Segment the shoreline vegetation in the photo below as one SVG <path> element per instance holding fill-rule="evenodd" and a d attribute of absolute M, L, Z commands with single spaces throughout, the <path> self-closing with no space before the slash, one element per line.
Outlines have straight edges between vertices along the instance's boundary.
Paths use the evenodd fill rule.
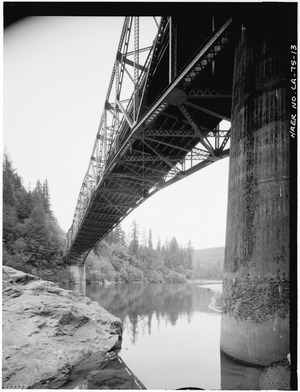
<path fill-rule="evenodd" d="M 147 233 L 141 231 L 137 222 L 133 221 L 129 232 L 125 232 L 120 225 L 107 235 L 105 239 L 94 246 L 86 259 L 86 279 L 88 284 L 103 283 L 133 283 L 138 282 L 161 283 L 184 283 L 192 281 L 222 278 L 224 247 L 199 250 L 194 249 L 190 240 L 186 246 L 182 246 L 175 237 L 167 239 L 163 242 L 158 238 L 154 246 L 151 230 Z M 23 181 L 14 168 L 9 155 L 5 152 L 3 162 L 3 265 L 37 276 L 43 279 L 59 283 L 73 283 L 64 259 L 64 251 L 65 235 L 59 225 L 52 211 L 49 185 L 47 179 L 43 182 L 37 180 L 36 186 L 32 189 L 23 185 Z"/>

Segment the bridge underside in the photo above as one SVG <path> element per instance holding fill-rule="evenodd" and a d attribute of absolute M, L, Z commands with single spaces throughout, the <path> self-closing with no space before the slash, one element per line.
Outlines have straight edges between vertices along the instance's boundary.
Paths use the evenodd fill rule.
<path fill-rule="evenodd" d="M 233 19 L 224 17 L 214 18 L 210 14 L 206 23 L 188 26 L 179 19 L 172 18 L 172 26 L 169 18 L 162 18 L 160 35 L 149 68 L 141 101 L 139 117 L 134 125 L 129 120 L 123 122 L 110 150 L 102 177 L 90 196 L 78 229 L 71 237 L 72 241 L 67 255 L 68 263 L 82 263 L 92 247 L 103 238 L 135 208 L 149 197 L 161 189 L 210 164 L 229 155 L 228 143 L 230 135 L 230 129 L 222 129 L 219 125 L 222 120 L 230 121 L 231 111 L 232 77 L 235 33 Z M 168 46 L 173 48 L 176 55 L 171 56 Z M 173 32 L 170 39 L 170 25 Z"/>

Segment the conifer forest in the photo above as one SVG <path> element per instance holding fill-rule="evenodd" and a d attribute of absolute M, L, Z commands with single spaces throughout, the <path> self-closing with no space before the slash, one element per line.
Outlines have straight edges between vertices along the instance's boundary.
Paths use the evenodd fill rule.
<path fill-rule="evenodd" d="M 189 281 L 205 279 L 221 279 L 222 275 L 223 256 L 224 248 L 214 248 L 203 251 L 194 249 L 190 241 L 184 246 L 178 242 L 175 237 L 163 241 L 159 238 L 153 238 L 151 229 L 148 233 L 140 230 L 138 222 L 133 221 L 129 231 L 125 232 L 120 224 L 92 249 L 86 260 L 86 275 L 87 283 L 129 283 L 138 282 L 161 283 L 183 283 Z M 50 188 L 46 178 L 43 182 L 38 179 L 34 188 L 25 187 L 23 180 L 13 167 L 12 161 L 8 153 L 4 153 L 3 164 L 3 264 L 22 271 L 38 276 L 43 279 L 58 282 L 69 282 L 70 278 L 67 265 L 64 259 L 64 252 L 65 234 L 61 228 L 51 208 Z"/>

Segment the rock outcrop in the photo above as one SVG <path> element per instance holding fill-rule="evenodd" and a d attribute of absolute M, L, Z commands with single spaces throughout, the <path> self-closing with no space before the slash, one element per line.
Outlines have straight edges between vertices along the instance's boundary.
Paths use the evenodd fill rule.
<path fill-rule="evenodd" d="M 121 348 L 122 324 L 120 320 L 99 306 L 99 304 L 80 294 L 57 287 L 54 283 L 42 280 L 34 276 L 3 266 L 2 345 L 2 388 L 60 388 L 68 379 L 68 375 L 71 369 L 87 357 L 97 355 L 100 361 L 107 353 Z"/>

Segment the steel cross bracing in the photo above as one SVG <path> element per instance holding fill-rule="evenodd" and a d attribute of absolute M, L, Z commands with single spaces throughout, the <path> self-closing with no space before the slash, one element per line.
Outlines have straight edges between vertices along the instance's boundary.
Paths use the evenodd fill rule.
<path fill-rule="evenodd" d="M 231 101 L 231 90 L 216 86 L 198 85 L 199 78 L 210 75 L 209 79 L 214 80 L 213 71 L 218 65 L 218 58 L 231 42 L 232 19 L 225 20 L 215 31 L 210 31 L 194 57 L 177 73 L 179 57 L 177 46 L 178 34 L 176 22 L 171 17 L 151 18 L 126 17 L 124 23 L 102 114 L 87 171 L 81 187 L 72 224 L 66 239 L 66 256 L 69 263 L 83 262 L 92 247 L 109 233 L 132 210 L 157 191 L 218 160 L 228 156 L 229 152 L 228 143 L 230 136 L 230 129 L 221 129 L 219 124 L 222 119 L 231 120 L 228 111 L 222 111 L 225 102 Z M 163 79 L 165 84 L 163 90 L 156 95 L 155 81 L 163 71 L 167 73 Z M 151 29 L 153 42 L 147 42 L 142 35 L 146 32 L 148 37 Z M 207 106 L 207 102 L 219 102 L 212 108 Z M 147 26 L 147 32 L 142 29 L 145 18 Z M 169 65 L 165 68 L 161 65 L 165 61 Z"/>

